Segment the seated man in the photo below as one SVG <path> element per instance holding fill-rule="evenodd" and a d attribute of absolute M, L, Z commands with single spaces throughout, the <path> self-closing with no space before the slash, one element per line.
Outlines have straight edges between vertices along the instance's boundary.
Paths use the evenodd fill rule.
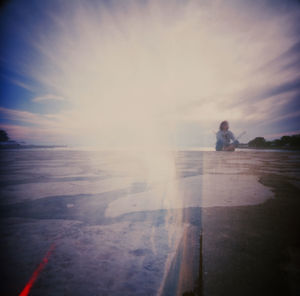
<path fill-rule="evenodd" d="M 220 125 L 219 130 L 216 135 L 217 140 L 216 145 L 216 151 L 234 151 L 236 147 L 237 147 L 239 143 L 234 136 L 234 134 L 230 131 L 229 130 L 229 124 L 227 121 L 223 121 Z M 231 142 L 232 140 L 232 144 Z"/>

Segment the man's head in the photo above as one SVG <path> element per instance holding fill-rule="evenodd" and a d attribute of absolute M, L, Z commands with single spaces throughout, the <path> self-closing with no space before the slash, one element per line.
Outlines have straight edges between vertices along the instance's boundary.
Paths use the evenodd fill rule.
<path fill-rule="evenodd" d="M 222 121 L 219 128 L 221 131 L 227 131 L 229 129 L 229 125 L 228 121 Z"/>

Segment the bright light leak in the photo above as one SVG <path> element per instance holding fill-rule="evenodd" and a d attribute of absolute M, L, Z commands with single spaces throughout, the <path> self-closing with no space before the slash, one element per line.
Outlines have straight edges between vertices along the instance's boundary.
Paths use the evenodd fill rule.
<path fill-rule="evenodd" d="M 51 22 L 51 31 L 46 33 L 38 27 L 32 33 L 32 45 L 42 56 L 34 61 L 30 60 L 25 68 L 26 72 L 43 86 L 45 93 L 33 100 L 39 105 L 48 100 L 57 101 L 65 100 L 70 103 L 71 109 L 57 114 L 47 115 L 44 124 L 57 135 L 63 134 L 65 141 L 76 138 L 82 144 L 86 143 L 107 148 L 118 147 L 136 148 L 150 150 L 172 147 L 178 122 L 196 121 L 212 137 L 210 129 L 215 127 L 215 123 L 225 118 L 232 121 L 245 120 L 249 122 L 265 119 L 267 113 L 271 113 L 287 99 L 287 95 L 274 97 L 263 104 L 255 106 L 255 112 L 248 113 L 248 109 L 238 104 L 245 93 L 250 93 L 288 81 L 295 74 L 291 71 L 275 71 L 269 68 L 259 68 L 271 61 L 291 46 L 296 39 L 288 33 L 288 25 L 291 15 L 262 11 L 258 6 L 246 4 L 220 4 L 219 1 L 200 4 L 195 1 L 121 1 L 110 1 L 109 5 L 99 2 L 88 2 L 66 1 L 58 13 L 49 15 Z"/>

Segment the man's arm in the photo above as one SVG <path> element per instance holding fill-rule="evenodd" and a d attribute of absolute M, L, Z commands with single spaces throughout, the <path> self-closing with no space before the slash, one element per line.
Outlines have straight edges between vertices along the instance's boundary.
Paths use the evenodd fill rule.
<path fill-rule="evenodd" d="M 218 132 L 217 131 L 216 136 L 217 141 L 219 141 L 223 142 L 223 138 L 220 132 Z"/>
<path fill-rule="evenodd" d="M 216 143 L 216 151 L 221 151 L 223 148 L 223 138 L 220 132 L 217 132 L 216 135 L 217 142 Z"/>
<path fill-rule="evenodd" d="M 230 138 L 233 142 L 237 140 L 236 139 L 233 133 L 231 131 L 229 132 Z"/>
<path fill-rule="evenodd" d="M 232 145 L 233 143 L 234 147 L 238 147 L 239 143 L 239 141 L 237 140 L 232 132 L 230 132 L 230 137 L 233 142 Z"/>

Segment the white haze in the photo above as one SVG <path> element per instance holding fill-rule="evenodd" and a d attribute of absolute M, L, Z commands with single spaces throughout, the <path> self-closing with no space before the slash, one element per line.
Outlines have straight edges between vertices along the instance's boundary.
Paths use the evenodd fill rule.
<path fill-rule="evenodd" d="M 290 32 L 294 16 L 293 12 L 278 14 L 273 9 L 267 10 L 261 5 L 240 1 L 110 1 L 109 5 L 81 1 L 65 1 L 59 13 L 48 12 L 51 26 L 47 33 L 37 27 L 30 35 L 28 41 L 41 55 L 36 60 L 32 59 L 23 65 L 23 71 L 40 84 L 44 92 L 32 99 L 39 105 L 52 98 L 63 99 L 70 104 L 70 108 L 54 114 L 42 115 L 43 119 L 36 124 L 46 129 L 49 135 L 58 134 L 57 138 L 66 143 L 90 143 L 104 147 L 173 147 L 176 143 L 176 135 L 178 127 L 190 123 L 197 123 L 204 137 L 213 138 L 212 129 L 216 129 L 219 122 L 225 118 L 237 125 L 242 122 L 252 125 L 258 122 L 271 120 L 289 100 L 293 94 L 272 96 L 261 102 L 251 102 L 251 95 L 289 81 L 296 76 L 293 70 L 281 71 L 263 67 L 292 46 L 296 40 Z M 40 138 L 48 136 L 38 132 Z"/>

